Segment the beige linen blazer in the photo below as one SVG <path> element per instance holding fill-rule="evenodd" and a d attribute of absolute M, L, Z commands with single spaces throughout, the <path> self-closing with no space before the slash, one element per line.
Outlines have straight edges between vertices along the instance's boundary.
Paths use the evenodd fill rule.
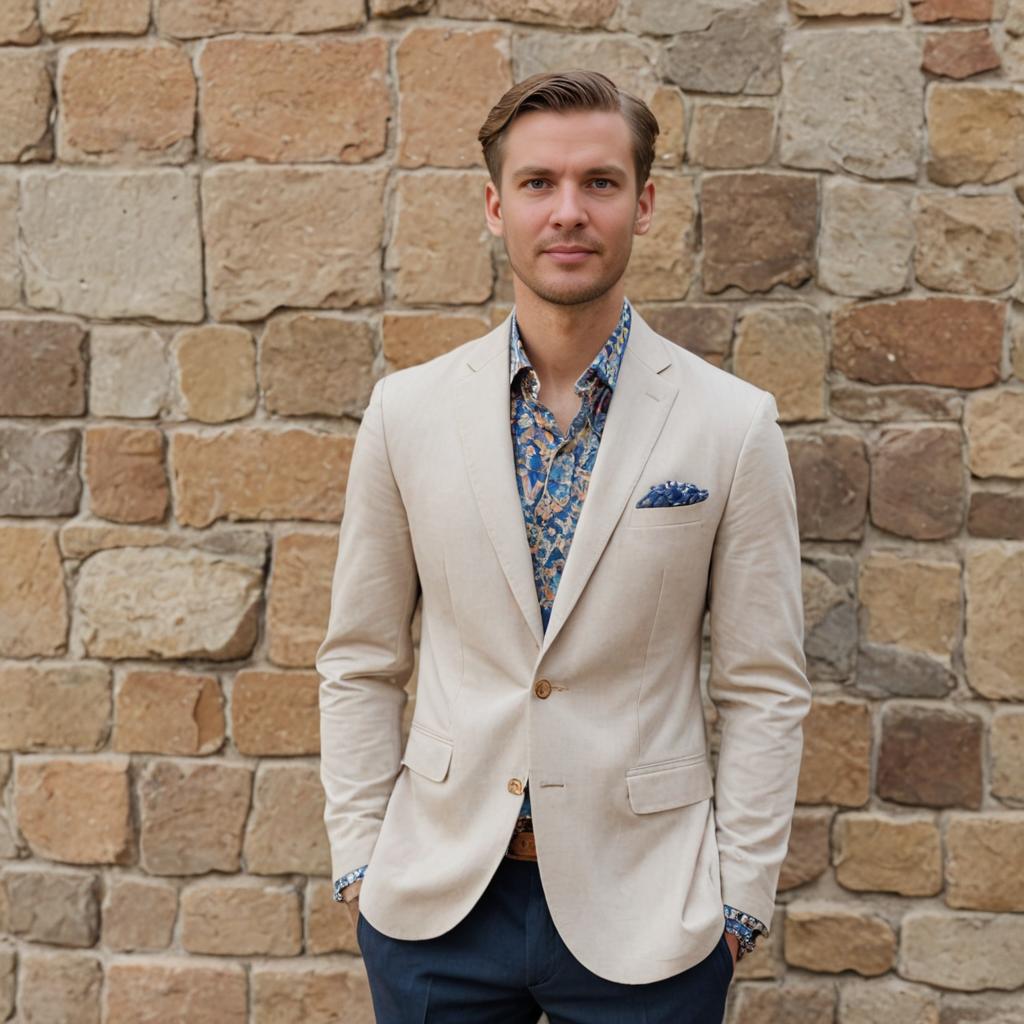
<path fill-rule="evenodd" d="M 529 781 L 539 872 L 554 924 L 570 950 L 591 972 L 620 983 L 649 983 L 686 970 L 707 956 L 723 933 L 723 901 L 769 922 L 790 829 L 810 691 L 805 671 L 799 537 L 792 472 L 773 396 L 657 335 L 636 311 L 591 480 L 545 634 L 542 625 L 515 474 L 509 415 L 509 316 L 492 331 L 422 365 L 401 370 L 377 381 L 356 438 L 334 572 L 328 631 L 319 650 L 322 782 L 334 877 L 367 863 L 360 910 L 375 929 L 399 939 L 427 939 L 451 930 L 475 905 L 504 856 Z M 701 633 L 706 608 L 710 610 L 709 694 L 721 719 L 721 744 L 713 780 L 700 693 Z M 654 509 L 634 507 L 652 485 L 670 480 L 696 483 L 710 495 L 695 505 Z M 408 741 L 403 744 L 401 721 L 414 660 L 409 624 L 422 597 L 417 693 Z"/>

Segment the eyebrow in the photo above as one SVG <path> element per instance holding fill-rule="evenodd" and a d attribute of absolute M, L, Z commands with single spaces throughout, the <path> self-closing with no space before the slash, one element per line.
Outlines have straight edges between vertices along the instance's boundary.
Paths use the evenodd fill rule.
<path fill-rule="evenodd" d="M 624 169 L 616 165 L 603 165 L 589 168 L 584 171 L 584 176 L 627 177 Z M 550 177 L 555 173 L 549 168 L 538 166 L 525 166 L 512 173 L 514 178 Z"/>

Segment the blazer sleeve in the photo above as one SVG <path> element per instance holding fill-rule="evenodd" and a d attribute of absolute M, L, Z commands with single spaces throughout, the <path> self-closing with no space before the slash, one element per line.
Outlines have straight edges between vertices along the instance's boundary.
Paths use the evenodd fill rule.
<path fill-rule="evenodd" d="M 711 664 L 707 691 L 718 711 L 721 733 L 715 788 L 716 833 L 720 859 L 723 903 L 745 910 L 770 926 L 780 869 L 787 850 L 803 745 L 802 720 L 810 708 L 811 692 L 806 675 L 800 549 L 794 480 L 774 397 L 764 391 L 742 443 L 726 505 L 713 548 L 709 582 Z"/>
<path fill-rule="evenodd" d="M 420 589 L 407 516 L 390 464 L 384 426 L 384 378 L 376 382 L 353 446 L 333 577 L 328 629 L 314 661 L 321 679 L 319 687 L 321 779 L 325 795 L 324 819 L 331 852 L 333 878 L 369 861 L 399 769 L 402 750 L 401 720 L 408 696 L 404 688 L 414 665 L 411 625 Z"/>

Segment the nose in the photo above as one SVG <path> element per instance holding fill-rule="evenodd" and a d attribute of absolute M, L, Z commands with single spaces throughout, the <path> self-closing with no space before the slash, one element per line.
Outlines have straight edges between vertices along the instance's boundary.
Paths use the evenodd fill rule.
<path fill-rule="evenodd" d="M 575 227 L 587 223 L 588 217 L 578 189 L 573 184 L 563 184 L 556 193 L 556 200 L 551 211 L 551 225 L 561 228 Z"/>

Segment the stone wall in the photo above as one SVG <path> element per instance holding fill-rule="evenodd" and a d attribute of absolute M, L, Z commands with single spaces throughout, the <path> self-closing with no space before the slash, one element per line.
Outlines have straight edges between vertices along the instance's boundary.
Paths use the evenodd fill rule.
<path fill-rule="evenodd" d="M 770 1024 L 1009 1024 L 1020 1021 L 1024 963 L 1024 332 L 1021 225 L 1024 196 L 1024 0 L 152 0 L 5 0 L 0 6 L 0 940 L 0 1020 L 127 1024 L 143 1007 L 160 1024 L 321 1024 L 372 1020 L 349 915 L 332 903 L 319 780 L 316 650 L 322 637 L 352 441 L 374 379 L 481 334 L 510 308 L 509 271 L 482 218 L 483 170 L 474 136 L 489 106 L 512 81 L 541 69 L 578 65 L 600 68 L 651 103 L 660 120 L 655 229 L 636 243 L 626 291 L 658 330 L 776 395 L 795 470 L 805 557 L 806 645 L 817 700 L 808 721 L 798 809 L 771 939 L 739 968 L 728 1017 Z"/>

